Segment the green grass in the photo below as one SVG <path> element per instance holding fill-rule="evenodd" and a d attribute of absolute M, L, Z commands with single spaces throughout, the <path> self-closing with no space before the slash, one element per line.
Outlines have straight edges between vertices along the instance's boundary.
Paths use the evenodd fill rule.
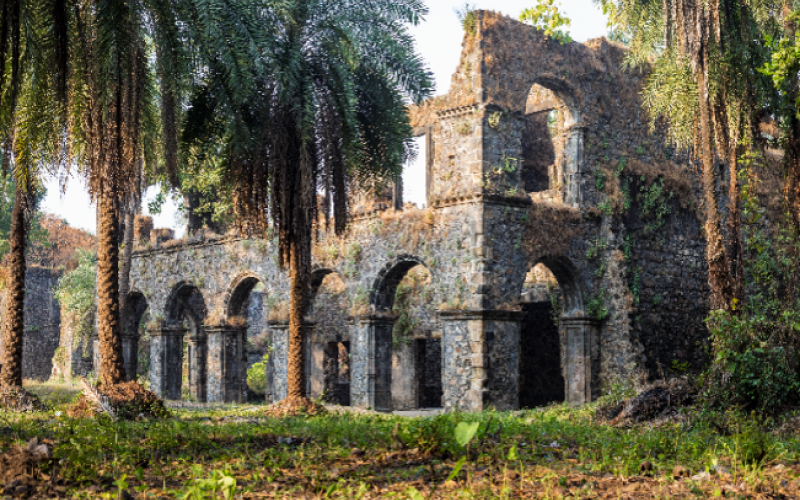
<path fill-rule="evenodd" d="M 53 439 L 60 477 L 64 478 L 69 492 L 79 497 L 98 498 L 98 488 L 114 499 L 120 486 L 140 498 L 216 498 L 227 487 L 242 497 L 313 498 L 427 498 L 435 487 L 432 498 L 485 498 L 534 496 L 556 498 L 567 493 L 600 499 L 605 487 L 618 489 L 628 484 L 626 478 L 638 475 L 643 461 L 652 464 L 654 477 L 646 479 L 651 496 L 701 498 L 712 495 L 722 483 L 672 480 L 672 470 L 678 464 L 694 474 L 724 466 L 731 470 L 730 484 L 746 483 L 754 488 L 780 488 L 770 472 L 776 463 L 788 464 L 780 477 L 791 481 L 800 455 L 799 441 L 766 432 L 753 417 L 733 413 L 696 415 L 688 423 L 621 429 L 594 422 L 594 405 L 576 409 L 561 404 L 543 410 L 516 412 L 452 413 L 429 418 L 410 418 L 371 414 L 335 414 L 304 418 L 269 419 L 260 416 L 262 407 L 243 405 L 205 411 L 177 411 L 174 418 L 162 421 L 114 422 L 107 419 L 75 420 L 64 416 L 62 405 L 75 390 L 47 386 L 34 389 L 56 405 L 51 412 L 29 415 L 0 414 L 0 445 L 4 449 L 36 437 Z M 467 449 L 456 442 L 455 429 L 460 422 L 480 422 L 477 433 Z M 461 471 L 453 475 L 463 457 Z"/>

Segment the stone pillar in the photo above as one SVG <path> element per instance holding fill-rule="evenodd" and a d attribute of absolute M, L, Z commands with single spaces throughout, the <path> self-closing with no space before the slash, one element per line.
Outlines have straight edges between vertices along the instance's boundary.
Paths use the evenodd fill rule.
<path fill-rule="evenodd" d="M 392 408 L 391 386 L 392 382 L 392 330 L 396 318 L 385 316 L 369 315 L 354 318 L 354 329 L 351 360 L 351 404 L 355 406 L 389 412 Z"/>
<path fill-rule="evenodd" d="M 240 326 L 220 325 L 207 325 L 203 327 L 207 340 L 207 401 L 212 402 L 241 402 L 243 389 L 241 385 L 243 365 L 242 360 L 246 328 Z"/>
<path fill-rule="evenodd" d="M 582 404 L 590 402 L 597 396 L 598 386 L 599 365 L 598 326 L 596 320 L 584 317 L 562 317 L 559 322 L 561 338 L 562 367 L 565 384 L 565 391 L 566 401 L 571 404 Z"/>
<path fill-rule="evenodd" d="M 207 340 L 205 335 L 195 334 L 188 337 L 189 380 L 189 391 L 192 398 L 198 402 L 205 402 L 207 399 L 206 384 L 207 386 L 206 368 L 207 354 Z"/>
<path fill-rule="evenodd" d="M 150 357 L 151 363 L 150 372 L 151 390 L 164 399 L 173 400 L 181 400 L 183 339 L 186 329 L 181 327 L 157 327 L 149 330 L 151 337 L 151 350 Z"/>
<path fill-rule="evenodd" d="M 92 333 L 90 341 L 92 348 L 92 369 L 94 376 L 99 378 L 100 374 L 101 365 L 100 344 L 98 331 L 95 329 Z"/>
<path fill-rule="evenodd" d="M 138 335 L 134 334 L 122 334 L 122 342 L 123 360 L 126 377 L 126 380 L 136 380 L 138 364 Z"/>
<path fill-rule="evenodd" d="M 443 327 L 442 369 L 445 411 L 481 411 L 491 406 L 501 410 L 516 409 L 518 404 L 519 342 L 520 325 L 525 313 L 514 311 L 481 310 L 461 311 L 443 311 L 439 313 Z"/>
<path fill-rule="evenodd" d="M 287 397 L 288 393 L 288 322 L 284 321 L 269 321 L 268 325 L 271 332 L 273 348 L 271 355 L 272 367 L 273 372 L 272 397 L 271 402 L 276 403 Z"/>

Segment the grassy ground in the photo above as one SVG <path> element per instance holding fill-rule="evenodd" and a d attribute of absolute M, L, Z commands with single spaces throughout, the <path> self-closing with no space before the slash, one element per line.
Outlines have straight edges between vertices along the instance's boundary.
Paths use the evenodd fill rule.
<path fill-rule="evenodd" d="M 512 413 L 449 414 L 430 418 L 409 418 L 369 414 L 337 414 L 307 418 L 268 419 L 260 416 L 264 406 L 229 406 L 208 411 L 175 411 L 172 420 L 115 423 L 105 419 L 75 420 L 65 417 L 61 406 L 73 389 L 49 386 L 27 387 L 57 404 L 52 412 L 23 416 L 0 413 L 0 447 L 6 449 L 35 437 L 54 441 L 55 474 L 64 480 L 59 493 L 79 498 L 118 498 L 122 489 L 135 498 L 338 498 L 408 498 L 706 498 L 800 498 L 800 441 L 762 429 L 764 423 L 739 414 L 695 415 L 681 423 L 666 424 L 656 428 L 642 426 L 620 429 L 595 422 L 593 405 L 577 409 L 564 406 Z M 477 432 L 467 446 L 460 445 L 469 423 L 478 423 Z"/>

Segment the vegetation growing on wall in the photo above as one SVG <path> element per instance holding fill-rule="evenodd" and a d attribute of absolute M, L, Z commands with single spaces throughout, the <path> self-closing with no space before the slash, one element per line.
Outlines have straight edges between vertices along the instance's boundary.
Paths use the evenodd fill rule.
<path fill-rule="evenodd" d="M 94 323 L 94 314 L 96 290 L 96 274 L 97 262 L 94 254 L 86 250 L 79 249 L 76 254 L 78 264 L 75 269 L 63 275 L 59 280 L 55 294 L 60 304 L 66 320 L 73 327 L 71 348 L 75 349 L 78 345 L 83 345 L 85 349 L 90 347 L 90 338 Z"/>

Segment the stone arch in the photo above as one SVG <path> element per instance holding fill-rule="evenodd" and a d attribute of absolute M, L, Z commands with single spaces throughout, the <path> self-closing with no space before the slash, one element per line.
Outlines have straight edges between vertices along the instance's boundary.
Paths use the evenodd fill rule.
<path fill-rule="evenodd" d="M 199 287 L 188 281 L 181 281 L 173 286 L 166 301 L 164 314 L 166 322 L 168 326 L 177 326 L 185 319 L 190 320 L 190 328 L 195 329 L 200 329 L 207 314 L 207 309 L 205 300 Z"/>
<path fill-rule="evenodd" d="M 596 385 L 598 367 L 597 322 L 588 317 L 586 309 L 587 288 L 578 269 L 568 258 L 561 256 L 544 256 L 535 260 L 526 282 L 520 289 L 526 288 L 526 293 L 521 294 L 520 306 L 524 314 L 520 327 L 519 407 L 531 407 L 556 402 L 584 403 L 590 401 Z"/>
<path fill-rule="evenodd" d="M 160 332 L 161 339 L 159 352 L 162 358 L 164 398 L 177 400 L 183 398 L 184 388 L 184 365 L 188 371 L 188 383 L 187 392 L 192 399 L 199 401 L 206 401 L 206 359 L 204 323 L 207 315 L 206 302 L 199 287 L 188 281 L 180 281 L 173 286 L 167 299 L 164 312 L 164 323 Z"/>
<path fill-rule="evenodd" d="M 272 339 L 267 330 L 264 312 L 264 295 L 259 292 L 254 295 L 256 289 L 265 285 L 264 279 L 252 272 L 245 272 L 236 276 L 225 295 L 223 306 L 226 325 L 213 325 L 214 331 L 225 338 L 226 347 L 230 352 L 224 355 L 223 372 L 219 377 L 225 380 L 222 400 L 237 400 L 234 394 L 238 392 L 243 396 L 250 393 L 247 389 L 247 371 L 253 364 L 261 361 L 272 345 Z M 266 371 L 267 384 L 265 397 L 271 398 L 274 379 L 273 356 L 269 356 Z M 233 352 L 239 353 L 230 357 Z"/>
<path fill-rule="evenodd" d="M 531 86 L 525 105 L 525 115 L 526 121 L 523 142 L 523 155 L 525 162 L 523 169 L 523 182 L 527 192 L 549 192 L 541 197 L 550 199 L 554 198 L 576 207 L 582 199 L 582 189 L 584 128 L 582 124 L 582 116 L 578 97 L 579 93 L 568 81 L 551 74 L 542 74 L 532 79 Z"/>
<path fill-rule="evenodd" d="M 350 366 L 351 338 L 349 320 L 349 302 L 347 297 L 345 283 L 338 271 L 331 267 L 316 267 L 311 272 L 306 331 L 306 366 L 308 393 L 311 397 L 324 396 L 327 402 L 344 406 L 350 405 Z"/>
<path fill-rule="evenodd" d="M 374 282 L 369 301 L 375 312 L 382 313 L 391 311 L 394 304 L 395 294 L 397 287 L 409 271 L 413 268 L 419 265 L 423 266 L 431 275 L 433 281 L 435 277 L 430 268 L 422 259 L 412 255 L 400 255 L 385 265 L 378 274 Z"/>
<path fill-rule="evenodd" d="M 223 306 L 226 318 L 229 319 L 236 317 L 245 317 L 248 300 L 252 291 L 260 283 L 264 283 L 260 277 L 253 273 L 248 272 L 237 276 L 226 293 Z"/>
<path fill-rule="evenodd" d="M 125 310 L 122 318 L 122 334 L 123 356 L 126 376 L 128 380 L 135 380 L 138 373 L 138 354 L 140 342 L 140 326 L 143 318 L 149 307 L 148 300 L 140 290 L 133 290 L 128 295 L 125 302 Z"/>
<path fill-rule="evenodd" d="M 433 330 L 440 331 L 438 317 L 432 313 L 430 323 L 422 322 L 427 327 L 420 329 L 415 327 L 404 334 L 398 334 L 397 330 L 403 317 L 421 313 L 424 319 L 427 308 L 415 307 L 401 311 L 398 316 L 392 315 L 399 285 L 418 266 L 425 270 L 431 284 L 435 283 L 436 277 L 424 260 L 414 255 L 400 255 L 383 266 L 376 278 L 368 301 L 374 314 L 368 324 L 360 323 L 371 328 L 371 332 L 363 337 L 374 343 L 366 350 L 368 363 L 374 367 L 375 373 L 374 408 L 381 410 L 397 409 L 408 410 L 423 407 L 441 407 L 443 394 L 442 373 L 442 348 L 441 335 L 434 337 Z M 368 361 L 371 356 L 373 361 Z"/>

